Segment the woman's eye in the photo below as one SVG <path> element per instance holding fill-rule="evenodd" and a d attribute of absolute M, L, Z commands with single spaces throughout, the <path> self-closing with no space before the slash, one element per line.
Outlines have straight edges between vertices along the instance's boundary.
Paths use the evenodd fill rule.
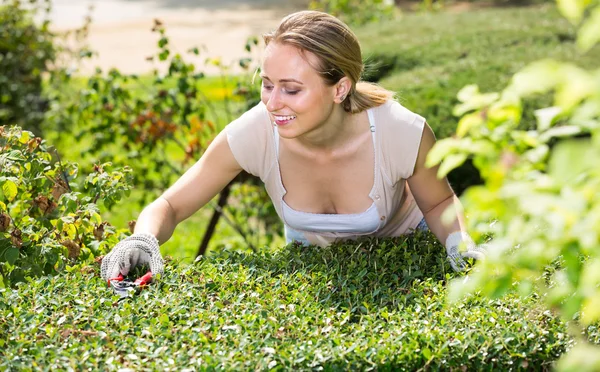
<path fill-rule="evenodd" d="M 265 85 L 263 85 L 263 88 L 267 90 L 272 90 L 273 88 L 273 86 Z"/>
<path fill-rule="evenodd" d="M 298 93 L 299 92 L 298 90 L 294 90 L 290 91 L 291 90 L 286 90 L 286 93 L 290 95 L 294 95 Z"/>

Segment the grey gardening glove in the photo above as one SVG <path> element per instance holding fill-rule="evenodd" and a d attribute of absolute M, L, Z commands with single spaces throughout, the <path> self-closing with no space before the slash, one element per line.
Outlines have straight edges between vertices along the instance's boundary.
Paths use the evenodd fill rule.
<path fill-rule="evenodd" d="M 101 267 L 101 276 L 106 281 L 119 276 L 119 274 L 127 275 L 131 269 L 138 265 L 148 265 L 153 275 L 162 274 L 164 270 L 164 263 L 160 252 L 158 240 L 153 235 L 145 233 L 136 233 L 119 242 L 102 260 Z"/>
<path fill-rule="evenodd" d="M 446 245 L 447 257 L 453 270 L 458 272 L 463 271 L 468 267 L 464 259 L 465 258 L 470 258 L 478 260 L 485 259 L 486 252 L 483 246 L 477 246 L 468 234 L 460 231 L 450 233 L 446 241 Z M 466 246 L 466 250 L 461 251 L 461 243 L 464 242 Z"/>

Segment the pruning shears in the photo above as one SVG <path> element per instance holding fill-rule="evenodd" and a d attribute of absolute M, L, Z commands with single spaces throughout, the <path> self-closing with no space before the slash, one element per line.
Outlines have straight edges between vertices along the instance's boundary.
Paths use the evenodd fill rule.
<path fill-rule="evenodd" d="M 134 281 L 128 280 L 121 274 L 115 278 L 108 279 L 108 284 L 113 290 L 121 298 L 116 302 L 119 302 L 127 297 L 131 297 L 135 294 L 140 292 L 147 285 L 152 282 L 152 273 L 153 272 L 149 271 L 145 274 L 139 278 Z"/>

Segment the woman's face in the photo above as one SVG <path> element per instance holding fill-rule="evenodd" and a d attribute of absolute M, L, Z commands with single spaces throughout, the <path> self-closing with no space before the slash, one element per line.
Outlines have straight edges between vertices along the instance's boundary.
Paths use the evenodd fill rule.
<path fill-rule="evenodd" d="M 285 138 L 294 138 L 308 133 L 325 123 L 333 111 L 336 90 L 335 86 L 327 86 L 324 81 L 312 66 L 317 66 L 318 60 L 316 56 L 308 51 L 302 54 L 298 48 L 284 44 L 272 42 L 266 47 L 261 74 L 262 82 L 261 99 L 269 112 L 272 120 L 278 127 L 279 134 Z"/>

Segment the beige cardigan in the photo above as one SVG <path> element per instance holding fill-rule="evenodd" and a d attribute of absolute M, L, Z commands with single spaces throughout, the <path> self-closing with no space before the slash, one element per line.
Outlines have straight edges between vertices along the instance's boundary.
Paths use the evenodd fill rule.
<path fill-rule="evenodd" d="M 374 202 L 379 213 L 381 222 L 375 231 L 358 235 L 353 233 L 320 233 L 301 231 L 310 243 L 325 246 L 339 239 L 351 239 L 363 236 L 389 237 L 402 235 L 415 228 L 424 216 L 418 208 L 406 181 L 413 173 L 423 130 L 425 119 L 405 108 L 395 101 L 388 101 L 383 105 L 370 109 L 375 127 L 375 170 L 374 187 L 369 195 Z M 261 178 L 279 216 L 282 220 L 282 201 L 286 191 L 282 183 L 273 132 L 274 128 L 265 105 L 261 102 L 224 128 L 228 142 L 234 156 L 242 168 L 249 173 Z"/>

